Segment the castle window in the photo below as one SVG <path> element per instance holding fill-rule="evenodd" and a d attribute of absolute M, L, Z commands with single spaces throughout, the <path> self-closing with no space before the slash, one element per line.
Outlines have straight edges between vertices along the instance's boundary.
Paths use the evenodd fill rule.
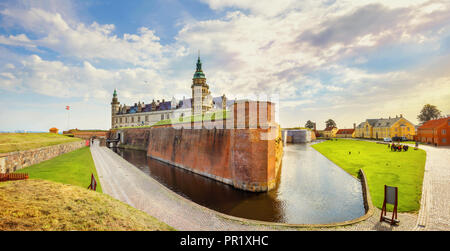
<path fill-rule="evenodd" d="M 165 119 L 164 118 L 164 114 L 161 114 L 161 120 Z"/>
<path fill-rule="evenodd" d="M 134 117 L 131 117 L 131 122 L 134 123 Z"/>
<path fill-rule="evenodd" d="M 141 120 L 141 117 L 140 116 L 136 117 L 138 118 L 138 122 L 142 121 Z"/>
<path fill-rule="evenodd" d="M 148 122 L 149 120 L 148 116 L 149 115 L 145 116 L 145 121 Z"/>
<path fill-rule="evenodd" d="M 442 129 L 442 134 L 445 135 L 446 134 L 446 130 L 444 129 Z"/>

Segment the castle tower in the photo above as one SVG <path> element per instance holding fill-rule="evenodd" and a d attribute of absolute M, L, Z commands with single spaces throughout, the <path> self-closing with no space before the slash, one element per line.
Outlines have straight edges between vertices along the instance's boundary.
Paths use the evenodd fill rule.
<path fill-rule="evenodd" d="M 112 97 L 111 108 L 111 128 L 114 128 L 116 124 L 116 114 L 118 114 L 119 110 L 120 101 L 119 103 L 118 101 L 116 89 L 114 89 L 113 98 Z"/>
<path fill-rule="evenodd" d="M 201 114 L 209 110 L 212 106 L 212 101 L 208 100 L 208 95 L 210 95 L 209 87 L 207 83 L 206 84 L 206 79 L 205 75 L 202 70 L 202 65 L 199 54 L 196 66 L 196 71 L 193 77 L 193 84 L 191 85 L 192 93 L 192 114 Z"/>

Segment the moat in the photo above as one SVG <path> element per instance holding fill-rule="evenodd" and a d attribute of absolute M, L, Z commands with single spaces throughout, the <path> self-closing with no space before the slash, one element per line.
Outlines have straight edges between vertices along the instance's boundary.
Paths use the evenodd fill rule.
<path fill-rule="evenodd" d="M 297 224 L 314 224 L 340 222 L 353 219 L 361 216 L 365 213 L 360 182 L 323 156 L 307 144 L 288 144 L 284 149 L 283 163 L 276 188 L 266 193 L 256 193 L 239 190 L 225 184 L 161 162 L 148 157 L 145 151 L 122 149 L 114 149 L 118 154 L 145 173 L 180 195 L 198 204 L 226 214 L 250 219 Z"/>

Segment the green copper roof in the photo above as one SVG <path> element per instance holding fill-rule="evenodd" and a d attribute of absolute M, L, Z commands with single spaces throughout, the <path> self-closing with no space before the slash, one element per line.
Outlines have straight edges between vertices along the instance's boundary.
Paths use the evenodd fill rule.
<path fill-rule="evenodd" d="M 205 75 L 202 70 L 202 64 L 200 58 L 200 57 L 199 55 L 197 62 L 196 67 L 197 65 L 196 71 L 193 78 L 196 79 L 201 78 L 205 78 Z"/>
<path fill-rule="evenodd" d="M 116 97 L 117 95 L 116 89 L 114 89 L 114 91 L 113 96 Z"/>

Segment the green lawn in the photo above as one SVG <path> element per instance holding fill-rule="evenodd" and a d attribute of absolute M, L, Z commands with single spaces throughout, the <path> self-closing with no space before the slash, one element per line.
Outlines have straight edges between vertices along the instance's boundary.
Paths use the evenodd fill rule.
<path fill-rule="evenodd" d="M 28 173 L 31 180 L 32 179 L 41 179 L 79 186 L 85 188 L 89 187 L 91 174 L 93 173 L 97 181 L 97 191 L 102 192 L 101 187 L 89 147 L 85 147 L 63 154 L 52 159 L 25 168 L 17 171 L 17 173 Z"/>
<path fill-rule="evenodd" d="M 384 196 L 384 185 L 395 186 L 399 188 L 399 205 L 398 210 L 403 212 L 419 210 L 422 190 L 422 185 L 426 156 L 426 152 L 422 150 L 415 150 L 411 146 L 407 152 L 391 152 L 386 145 L 373 142 L 340 139 L 337 141 L 326 141 L 311 146 L 356 178 L 360 168 L 363 169 L 367 177 L 368 184 L 373 203 L 376 207 L 381 208 Z"/>
<path fill-rule="evenodd" d="M 58 134 L 50 133 L 0 133 L 0 153 L 4 153 L 9 152 L 25 150 L 47 146 L 78 141 L 82 140 L 78 138 L 69 137 Z"/>

